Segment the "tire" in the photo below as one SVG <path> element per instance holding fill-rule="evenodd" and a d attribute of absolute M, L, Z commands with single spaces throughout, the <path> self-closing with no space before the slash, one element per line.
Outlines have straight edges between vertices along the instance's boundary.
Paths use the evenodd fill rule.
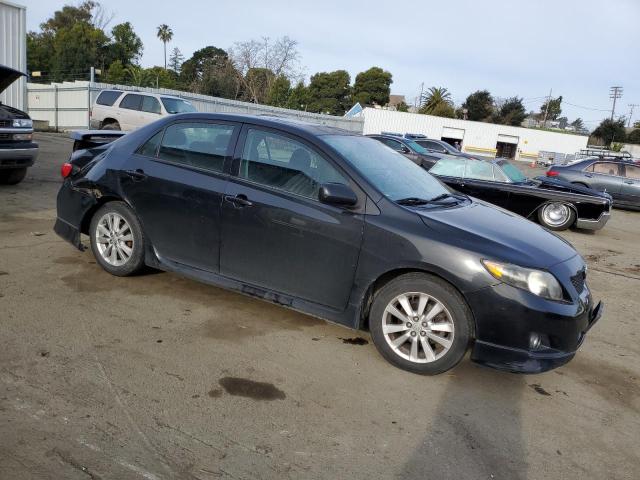
<path fill-rule="evenodd" d="M 24 168 L 16 168 L 10 169 L 0 170 L 0 184 L 11 185 L 15 185 L 21 182 L 26 177 L 27 169 L 26 167 Z"/>
<path fill-rule="evenodd" d="M 576 219 L 576 214 L 572 206 L 569 204 L 561 202 L 548 202 L 539 208 L 537 214 L 539 222 L 548 229 L 554 231 L 558 231 L 565 230 L 573 225 Z"/>
<path fill-rule="evenodd" d="M 121 130 L 120 124 L 116 121 L 112 122 L 110 122 L 103 125 L 102 124 L 101 130 Z"/>
<path fill-rule="evenodd" d="M 474 327 L 472 314 L 465 300 L 456 289 L 446 282 L 434 276 L 422 273 L 410 273 L 396 277 L 375 293 L 369 317 L 369 327 L 374 344 L 382 356 L 392 364 L 404 370 L 423 375 L 435 375 L 450 370 L 462 360 L 473 337 Z M 402 304 L 406 305 L 405 298 L 414 315 L 410 317 Z M 434 335 L 438 337 L 439 341 L 434 340 Z"/>
<path fill-rule="evenodd" d="M 107 203 L 97 210 L 91 220 L 89 232 L 92 252 L 96 260 L 104 270 L 115 276 L 129 276 L 141 272 L 144 267 L 145 242 L 140 223 L 133 211 L 123 202 L 115 201 Z M 111 226 L 115 220 L 120 227 L 118 232 Z"/>

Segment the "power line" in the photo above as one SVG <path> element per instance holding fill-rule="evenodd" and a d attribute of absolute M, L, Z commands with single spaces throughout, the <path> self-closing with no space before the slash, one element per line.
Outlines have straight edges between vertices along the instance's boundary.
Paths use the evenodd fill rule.
<path fill-rule="evenodd" d="M 609 109 L 602 109 L 598 108 L 588 107 L 581 105 L 571 103 L 563 99 L 563 103 L 569 105 L 580 108 L 593 111 L 604 111 L 609 112 Z"/>
<path fill-rule="evenodd" d="M 622 93 L 623 89 L 621 86 L 614 86 L 610 88 L 610 97 L 613 101 L 613 103 L 611 113 L 611 119 L 612 121 L 615 113 L 616 100 L 622 97 Z"/>

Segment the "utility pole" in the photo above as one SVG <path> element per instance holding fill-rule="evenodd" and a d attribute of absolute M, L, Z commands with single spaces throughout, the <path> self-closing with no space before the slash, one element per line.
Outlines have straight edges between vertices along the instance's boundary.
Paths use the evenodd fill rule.
<path fill-rule="evenodd" d="M 552 89 L 550 89 L 549 95 L 547 98 L 546 106 L 544 115 L 543 124 L 543 128 L 546 128 L 546 123 L 549 109 L 549 105 L 552 97 Z"/>
<path fill-rule="evenodd" d="M 631 122 L 634 108 L 640 106 L 640 104 L 628 104 L 629 108 L 630 106 L 630 110 L 629 117 L 627 126 L 628 128 L 631 126 Z"/>
<path fill-rule="evenodd" d="M 417 109 L 421 107 L 422 105 L 422 99 L 424 87 L 424 82 L 422 82 L 421 85 L 420 94 L 417 101 L 415 106 L 416 108 Z"/>
<path fill-rule="evenodd" d="M 622 97 L 622 93 L 623 89 L 621 86 L 612 86 L 614 87 L 610 87 L 610 97 L 613 101 L 611 116 L 611 120 L 613 120 L 615 112 L 616 100 Z"/>

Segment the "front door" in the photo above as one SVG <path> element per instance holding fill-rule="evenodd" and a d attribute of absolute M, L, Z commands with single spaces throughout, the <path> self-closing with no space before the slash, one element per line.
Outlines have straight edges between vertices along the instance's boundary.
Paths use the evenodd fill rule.
<path fill-rule="evenodd" d="M 240 127 L 236 124 L 224 122 L 175 122 L 154 136 L 129 159 L 121 183 L 126 196 L 140 219 L 145 234 L 160 258 L 212 272 L 219 272 L 220 222 L 220 209 L 227 178 L 225 171 L 225 162 L 233 148 Z"/>
<path fill-rule="evenodd" d="M 624 165 L 625 175 L 621 188 L 621 200 L 627 203 L 629 203 L 640 207 L 640 167 L 632 165 Z"/>
<path fill-rule="evenodd" d="M 600 191 L 604 191 L 612 195 L 615 200 L 621 200 L 621 191 L 623 183 L 623 174 L 625 173 L 620 171 L 620 166 L 614 162 L 601 161 L 593 164 L 585 170 L 585 176 L 590 179 L 588 181 L 590 187 Z"/>
<path fill-rule="evenodd" d="M 222 239 L 220 259 L 220 274 L 237 280 L 341 310 L 345 309 L 351 291 L 363 234 L 364 214 L 318 202 L 320 184 L 331 182 L 344 183 L 354 187 L 344 174 L 314 148 L 300 139 L 276 131 L 246 126 L 236 151 L 236 177 L 229 179 L 222 208 Z"/>

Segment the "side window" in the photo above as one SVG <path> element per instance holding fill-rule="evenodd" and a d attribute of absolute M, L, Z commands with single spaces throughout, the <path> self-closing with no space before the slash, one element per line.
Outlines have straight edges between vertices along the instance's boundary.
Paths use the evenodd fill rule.
<path fill-rule="evenodd" d="M 157 151 L 158 151 L 158 147 L 162 138 L 163 130 L 157 133 L 144 143 L 137 151 L 137 153 L 145 156 L 156 157 Z"/>
<path fill-rule="evenodd" d="M 382 141 L 384 143 L 388 146 L 399 152 L 403 151 L 403 145 L 399 142 L 391 139 L 383 138 Z"/>
<path fill-rule="evenodd" d="M 633 179 L 640 180 L 640 167 L 628 165 L 625 165 L 625 177 Z"/>
<path fill-rule="evenodd" d="M 119 97 L 121 96 L 122 92 L 120 91 L 107 90 L 103 90 L 98 96 L 96 100 L 96 104 L 101 105 L 108 106 L 112 106 Z"/>
<path fill-rule="evenodd" d="M 191 123 L 177 123 L 167 127 L 159 149 L 158 158 L 178 164 L 200 168 L 222 173 L 230 141 L 235 127 L 231 125 L 224 124 L 204 123 L 193 122 Z"/>
<path fill-rule="evenodd" d="M 140 108 L 142 97 L 141 95 L 133 94 L 127 94 L 120 103 L 119 107 L 121 108 L 135 110 L 140 110 Z"/>
<path fill-rule="evenodd" d="M 499 166 L 493 164 L 493 168 L 495 181 L 500 182 L 509 182 L 509 179 Z"/>
<path fill-rule="evenodd" d="M 145 112 L 157 114 L 161 114 L 161 109 L 159 101 L 155 97 L 147 96 L 143 96 L 142 105 L 141 110 Z"/>
<path fill-rule="evenodd" d="M 468 160 L 466 164 L 465 178 L 481 180 L 493 180 L 493 165 L 487 162 L 475 160 Z"/>
<path fill-rule="evenodd" d="M 594 164 L 593 168 L 593 172 L 596 173 L 615 176 L 619 175 L 618 169 L 618 165 L 616 163 L 606 162 L 599 162 Z"/>
<path fill-rule="evenodd" d="M 465 160 L 455 159 L 441 159 L 430 169 L 429 173 L 446 176 L 462 178 L 464 176 L 465 164 Z"/>
<path fill-rule="evenodd" d="M 429 148 L 437 152 L 441 153 L 445 153 L 445 149 L 439 144 L 435 142 L 429 142 Z"/>
<path fill-rule="evenodd" d="M 325 183 L 337 183 L 348 184 L 347 180 L 327 161 L 312 149 L 303 144 L 288 137 L 255 129 L 249 129 L 244 145 L 240 168 L 239 176 L 250 181 L 317 200 L 320 186 Z"/>

